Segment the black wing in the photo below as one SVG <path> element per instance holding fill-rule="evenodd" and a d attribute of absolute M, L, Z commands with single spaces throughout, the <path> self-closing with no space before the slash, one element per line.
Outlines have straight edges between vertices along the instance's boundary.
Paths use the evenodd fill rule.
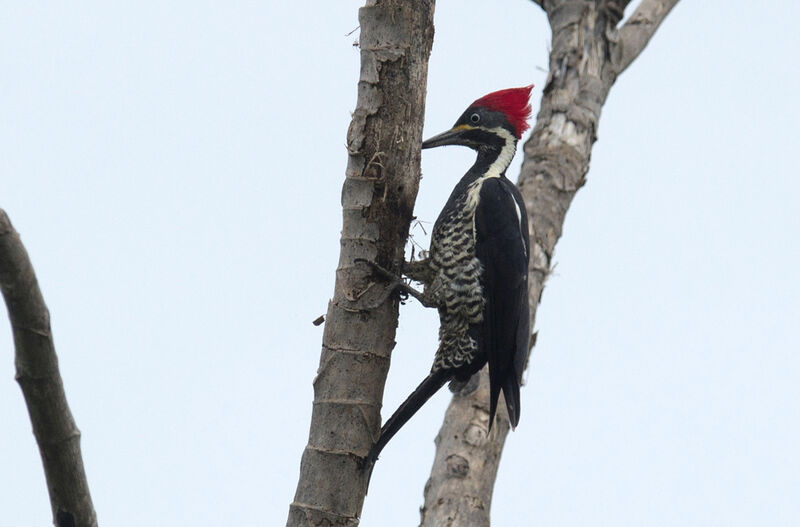
<path fill-rule="evenodd" d="M 475 216 L 476 244 L 476 255 L 483 265 L 482 283 L 485 296 L 484 319 L 481 325 L 479 343 L 488 360 L 490 380 L 490 428 L 495 414 L 500 391 L 503 391 L 512 428 L 518 424 L 520 415 L 520 383 L 527 356 L 529 338 L 528 273 L 529 247 L 527 214 L 523 200 L 516 186 L 504 177 L 488 179 L 482 186 Z"/>

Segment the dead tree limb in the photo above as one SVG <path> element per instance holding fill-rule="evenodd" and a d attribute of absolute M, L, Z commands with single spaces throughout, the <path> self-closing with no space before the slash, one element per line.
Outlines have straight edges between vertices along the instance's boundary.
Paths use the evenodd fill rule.
<path fill-rule="evenodd" d="M 80 447 L 80 434 L 69 408 L 60 374 L 51 331 L 49 315 L 26 250 L 5 212 L 0 208 L 0 284 L 7 308 L 12 328 L 15 346 L 16 379 L 21 387 L 43 463 L 55 526 L 96 527 L 97 522 L 84 469 Z"/>
<path fill-rule="evenodd" d="M 535 128 L 524 148 L 525 157 L 518 183 L 529 211 L 531 257 L 529 298 L 533 328 L 536 312 L 551 265 L 554 248 L 561 235 L 566 213 L 576 192 L 584 185 L 603 104 L 618 75 L 639 55 L 665 17 L 678 0 L 644 0 L 625 24 L 618 28 L 625 7 L 630 1 L 534 0 L 546 11 L 552 30 L 552 47 L 549 71 Z M 425 488 L 421 523 L 422 527 L 443 525 L 477 527 L 489 525 L 492 492 L 503 446 L 509 427 L 505 412 L 497 412 L 500 418 L 488 436 L 488 377 L 485 368 L 474 392 L 456 394 L 449 405 L 444 422 L 436 440 L 436 454 L 430 478 Z"/>
<path fill-rule="evenodd" d="M 370 0 L 359 10 L 361 63 L 357 105 L 347 135 L 348 161 L 342 194 L 343 222 L 340 253 L 333 296 L 326 314 L 320 363 L 314 384 L 314 398 L 309 439 L 302 457 L 299 482 L 289 513 L 287 526 L 333 525 L 357 526 L 366 488 L 366 474 L 360 463 L 379 434 L 380 408 L 397 324 L 398 300 L 384 296 L 385 283 L 373 278 L 371 270 L 357 259 L 367 259 L 399 273 L 420 179 L 420 152 L 428 62 L 433 36 L 433 0 Z"/>

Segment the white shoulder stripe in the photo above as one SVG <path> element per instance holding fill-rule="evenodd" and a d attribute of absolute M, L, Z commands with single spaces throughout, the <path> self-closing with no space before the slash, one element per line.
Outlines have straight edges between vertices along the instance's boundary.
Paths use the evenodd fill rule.
<path fill-rule="evenodd" d="M 516 199 L 512 195 L 512 200 L 514 204 L 518 219 L 518 226 L 520 230 L 520 234 L 523 248 L 526 247 L 528 240 L 525 240 L 524 234 L 525 230 L 523 227 L 523 221 L 527 222 L 527 217 L 522 215 L 522 210 L 519 204 Z"/>
<path fill-rule="evenodd" d="M 521 227 L 522 217 L 522 212 L 520 207 L 516 200 L 512 195 L 512 202 L 514 203 L 515 211 L 517 215 L 518 221 Z"/>

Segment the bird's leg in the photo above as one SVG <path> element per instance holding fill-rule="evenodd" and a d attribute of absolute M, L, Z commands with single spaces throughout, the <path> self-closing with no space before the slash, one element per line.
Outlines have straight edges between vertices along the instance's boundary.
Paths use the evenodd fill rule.
<path fill-rule="evenodd" d="M 415 298 L 425 307 L 438 307 L 438 304 L 429 295 L 424 292 L 418 291 L 409 285 L 400 277 L 376 263 L 372 261 L 360 258 L 353 260 L 357 263 L 364 263 L 371 267 L 375 273 L 389 282 L 387 287 L 386 294 L 379 303 L 382 303 L 390 295 L 396 291 L 409 295 Z"/>
<path fill-rule="evenodd" d="M 418 300 L 424 307 L 431 308 L 438 308 L 438 303 L 425 292 L 420 292 L 401 280 L 395 284 L 395 289 L 411 296 Z"/>
<path fill-rule="evenodd" d="M 428 285 L 433 281 L 432 271 L 430 267 L 430 260 L 426 257 L 425 259 L 417 260 L 404 263 L 403 270 L 403 274 L 412 280 L 418 282 Z"/>

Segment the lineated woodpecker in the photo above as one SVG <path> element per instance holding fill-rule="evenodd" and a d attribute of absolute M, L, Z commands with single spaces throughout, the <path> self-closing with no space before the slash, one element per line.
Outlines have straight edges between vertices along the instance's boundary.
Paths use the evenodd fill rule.
<path fill-rule="evenodd" d="M 477 160 L 456 185 L 434 225 L 429 255 L 425 259 L 405 264 L 404 275 L 425 285 L 423 292 L 414 290 L 397 277 L 373 264 L 385 277 L 394 280 L 393 288 L 402 290 L 419 299 L 423 305 L 437 308 L 440 316 L 439 347 L 430 373 L 384 425 L 379 438 L 370 451 L 366 461 L 371 466 L 391 438 L 446 381 L 466 381 L 488 362 L 490 383 L 489 430 L 492 425 L 500 392 L 503 391 L 511 427 L 518 425 L 520 414 L 520 382 L 528 351 L 529 336 L 528 275 L 529 247 L 527 212 L 519 190 L 505 175 L 523 132 L 529 128 L 531 86 L 492 92 L 472 103 L 456 122 L 452 129 L 422 142 L 423 149 L 446 145 L 465 145 L 477 151 Z"/>

